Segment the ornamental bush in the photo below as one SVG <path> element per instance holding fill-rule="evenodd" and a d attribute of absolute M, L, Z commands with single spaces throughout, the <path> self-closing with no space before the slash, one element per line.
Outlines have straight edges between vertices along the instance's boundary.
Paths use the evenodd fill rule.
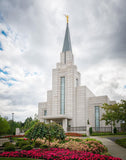
<path fill-rule="evenodd" d="M 42 139 L 45 138 L 47 139 L 45 140 L 48 140 L 50 146 L 50 142 L 54 139 L 64 140 L 65 138 L 65 134 L 63 129 L 62 126 L 58 125 L 59 124 L 52 122 L 54 123 L 47 124 L 40 122 L 37 123 L 31 127 L 27 132 L 26 130 L 25 136 L 30 139 L 34 139 L 34 141 L 38 138 Z"/>
<path fill-rule="evenodd" d="M 20 143 L 24 141 L 22 138 L 18 138 L 16 142 L 16 146 L 18 146 L 19 148 Z"/>
<path fill-rule="evenodd" d="M 13 144 L 9 142 L 4 142 L 6 143 L 3 143 L 2 147 L 5 147 L 11 145 L 9 144 Z"/>
<path fill-rule="evenodd" d="M 89 130 L 90 135 L 92 135 L 93 131 L 92 132 L 92 127 L 90 127 Z"/>
<path fill-rule="evenodd" d="M 79 138 L 67 137 L 66 136 L 65 141 L 64 143 L 60 143 L 62 142 L 58 140 L 54 140 L 54 141 L 50 143 L 50 147 L 55 148 L 61 148 L 73 150 L 80 151 L 84 151 L 93 153 L 98 154 L 107 154 L 108 149 L 107 151 L 107 149 L 101 142 L 94 139 L 86 138 L 88 139 L 84 139 L 77 137 Z M 39 141 L 43 146 L 43 144 L 48 145 L 49 143 L 47 139 L 46 143 L 44 139 L 37 139 L 37 141 Z"/>
<path fill-rule="evenodd" d="M 19 147 L 22 148 L 24 146 L 29 145 L 29 141 L 20 141 L 19 143 Z"/>
<path fill-rule="evenodd" d="M 40 139 L 44 138 L 47 132 L 47 125 L 45 123 L 39 122 L 35 124 L 30 128 L 30 129 L 25 132 L 25 136 L 30 139 L 34 139 L 34 141 L 38 138 L 42 138 Z"/>
<path fill-rule="evenodd" d="M 62 141 L 64 140 L 66 136 L 65 135 L 64 131 L 61 125 L 58 124 L 53 122 L 54 123 L 47 124 L 47 129 L 45 137 L 49 142 L 49 146 L 50 144 L 50 142 L 54 139 L 58 139 Z"/>
<path fill-rule="evenodd" d="M 33 149 L 33 146 L 29 145 L 26 145 L 22 147 L 22 150 L 29 150 Z"/>
<path fill-rule="evenodd" d="M 43 144 L 41 142 L 36 140 L 34 143 L 34 147 L 37 148 L 38 148 Z"/>
<path fill-rule="evenodd" d="M 45 144 L 43 145 L 41 145 L 40 148 L 43 149 L 49 148 L 49 146 Z"/>
<path fill-rule="evenodd" d="M 4 151 L 10 151 L 8 152 L 12 151 L 15 151 L 15 145 L 14 144 L 10 144 L 6 146 L 5 145 Z"/>

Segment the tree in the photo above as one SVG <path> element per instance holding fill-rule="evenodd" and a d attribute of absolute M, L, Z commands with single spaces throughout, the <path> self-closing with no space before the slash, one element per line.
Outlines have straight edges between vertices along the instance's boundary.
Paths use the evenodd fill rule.
<path fill-rule="evenodd" d="M 34 120 L 38 120 L 38 116 L 35 112 L 34 116 Z"/>
<path fill-rule="evenodd" d="M 121 100 L 121 103 L 117 105 L 119 105 L 119 118 L 122 122 L 126 123 L 126 100 Z"/>
<path fill-rule="evenodd" d="M 33 120 L 32 117 L 28 117 L 28 119 L 27 117 L 24 123 L 24 128 L 23 126 L 24 131 L 28 130 L 29 129 L 37 122 L 38 122 L 38 119 L 37 118 Z"/>
<path fill-rule="evenodd" d="M 10 128 L 8 132 L 9 134 L 13 134 L 14 136 L 16 129 L 16 128 L 20 128 L 21 130 L 23 123 L 22 122 L 18 122 L 11 120 L 8 121 L 8 122 L 10 126 Z"/>
<path fill-rule="evenodd" d="M 39 122 L 35 124 L 30 128 L 30 129 L 25 132 L 25 136 L 30 139 L 34 139 L 34 141 L 38 138 L 39 138 L 43 139 L 45 136 L 47 129 L 46 124 L 44 123 Z"/>
<path fill-rule="evenodd" d="M 0 116 L 0 135 L 7 133 L 10 128 L 9 124 L 6 119 Z"/>
<path fill-rule="evenodd" d="M 10 128 L 8 132 L 9 134 L 13 134 L 14 136 L 16 127 L 16 122 L 12 121 L 14 120 L 10 120 L 8 121 Z"/>
<path fill-rule="evenodd" d="M 30 139 L 34 139 L 34 141 L 38 138 L 42 138 L 40 139 L 47 138 L 45 139 L 49 141 L 49 146 L 50 144 L 50 142 L 54 139 L 64 140 L 65 138 L 65 134 L 63 129 L 62 126 L 58 125 L 59 124 L 52 122 L 54 123 L 47 124 L 40 122 L 39 122 L 35 124 L 27 131 L 26 130 L 25 136 Z"/>
<path fill-rule="evenodd" d="M 108 105 L 110 104 L 105 103 L 105 105 L 104 103 L 102 107 L 105 111 L 105 113 L 103 113 L 101 120 L 105 120 L 106 125 L 110 124 L 111 126 L 115 127 L 115 124 L 119 122 L 119 108 L 118 104 Z"/>
<path fill-rule="evenodd" d="M 106 125 L 111 124 L 114 128 L 115 126 L 115 124 L 119 122 L 119 121 L 125 123 L 126 125 L 126 102 L 125 100 L 121 100 L 121 101 L 122 102 L 111 105 L 107 104 L 108 103 L 103 104 L 102 108 L 106 111 L 105 112 L 102 116 L 102 119 L 100 120 L 105 120 Z"/>

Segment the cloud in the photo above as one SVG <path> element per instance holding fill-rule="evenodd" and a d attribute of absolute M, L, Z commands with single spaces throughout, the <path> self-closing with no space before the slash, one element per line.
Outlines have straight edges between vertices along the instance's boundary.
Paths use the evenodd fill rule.
<path fill-rule="evenodd" d="M 47 96 L 46 91 L 51 89 L 52 77 L 51 69 L 55 67 L 57 62 L 59 62 L 64 38 L 66 24 L 64 14 L 70 14 L 69 22 L 70 32 L 75 63 L 77 65 L 82 77 L 82 84 L 88 87 L 97 95 L 108 95 L 110 99 L 119 101 L 121 99 L 126 99 L 125 79 L 126 79 L 125 71 L 126 63 L 125 64 L 126 56 L 126 34 L 125 30 L 126 26 L 126 22 L 125 18 L 126 12 L 126 5 L 125 0 L 120 1 L 114 0 L 109 1 L 93 0 L 85 1 L 87 0 L 77 0 L 79 1 L 72 0 L 66 1 L 60 0 L 56 0 L 52 2 L 49 0 L 37 1 L 31 0 L 24 1 L 18 0 L 1 0 L 0 3 L 0 66 L 0 76 L 3 80 L 0 81 L 0 102 L 1 110 L 0 114 L 9 116 L 11 119 L 11 113 L 15 112 L 15 120 L 23 120 L 28 116 L 30 116 L 37 112 L 37 106 L 39 101 L 46 101 Z"/>

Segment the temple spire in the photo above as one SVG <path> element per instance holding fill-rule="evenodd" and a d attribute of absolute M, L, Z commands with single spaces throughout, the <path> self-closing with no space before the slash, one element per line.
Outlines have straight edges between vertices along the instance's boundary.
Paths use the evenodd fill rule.
<path fill-rule="evenodd" d="M 69 16 L 67 15 L 65 15 L 67 20 L 67 24 L 69 20 Z"/>
<path fill-rule="evenodd" d="M 70 37 L 69 27 L 68 22 L 69 22 L 68 19 L 69 21 L 69 16 L 67 15 L 65 15 L 67 20 L 67 24 L 66 29 L 64 41 L 62 52 L 71 51 L 72 52 L 71 42 Z"/>

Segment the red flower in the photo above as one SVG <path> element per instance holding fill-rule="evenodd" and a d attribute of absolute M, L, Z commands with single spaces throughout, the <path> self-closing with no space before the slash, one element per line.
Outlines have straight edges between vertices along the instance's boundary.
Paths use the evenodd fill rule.
<path fill-rule="evenodd" d="M 4 152 L 0 154 L 0 157 L 23 157 L 40 159 L 45 159 L 49 160 L 50 159 L 57 160 L 61 159 L 59 160 L 70 160 L 68 159 L 75 160 L 91 160 L 89 159 L 95 160 L 99 159 L 100 160 L 122 160 L 119 158 L 115 158 L 111 156 L 102 155 L 98 154 L 94 154 L 89 152 L 79 151 L 70 151 L 69 149 L 53 148 L 48 149 L 50 150 L 46 149 L 34 149 L 27 151 L 23 150 L 18 152 L 19 151 L 11 152 Z"/>

